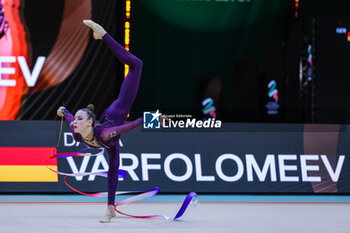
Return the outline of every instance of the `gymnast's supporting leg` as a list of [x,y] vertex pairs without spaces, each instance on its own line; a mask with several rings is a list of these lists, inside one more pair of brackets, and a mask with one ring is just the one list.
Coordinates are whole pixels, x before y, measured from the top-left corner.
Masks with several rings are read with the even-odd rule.
[[105,215],[100,221],[102,223],[106,223],[110,222],[111,218],[115,217],[116,215],[114,208],[115,204],[115,195],[117,187],[118,179],[119,159],[119,144],[118,144],[113,148],[108,149],[109,160],[108,181],[108,207],[107,211]]

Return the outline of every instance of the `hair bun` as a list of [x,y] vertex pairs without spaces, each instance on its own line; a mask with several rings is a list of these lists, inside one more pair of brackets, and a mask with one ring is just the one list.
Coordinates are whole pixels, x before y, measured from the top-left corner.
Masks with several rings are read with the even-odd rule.
[[87,109],[91,111],[92,112],[96,111],[95,110],[95,106],[93,104],[89,104],[87,107]]

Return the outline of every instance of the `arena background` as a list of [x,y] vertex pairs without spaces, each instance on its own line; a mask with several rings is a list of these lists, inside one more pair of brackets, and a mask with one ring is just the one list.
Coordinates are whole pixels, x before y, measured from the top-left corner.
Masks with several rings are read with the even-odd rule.
[[[42,147],[55,148],[59,132],[56,109],[63,104],[72,112],[90,103],[95,104],[97,118],[117,96],[125,74],[124,67],[101,41],[93,40],[91,33],[81,22],[84,18],[91,18],[105,27],[109,33],[144,61],[144,67],[139,92],[130,114],[129,121],[139,117],[143,111],[160,109],[163,114],[188,114],[199,119],[208,117],[203,111],[202,100],[212,97],[217,119],[226,122],[222,130],[210,132],[206,131],[176,133],[162,132],[156,133],[139,131],[133,140],[142,141],[140,135],[146,135],[148,144],[160,134],[171,138],[175,147],[184,148],[183,154],[190,156],[192,162],[197,163],[195,154],[207,153],[211,165],[217,156],[227,153],[236,155],[242,159],[248,154],[256,154],[261,169],[268,154],[317,155],[320,170],[328,171],[327,179],[338,176],[340,184],[333,181],[331,187],[325,183],[325,189],[315,188],[313,183],[309,182],[306,189],[281,189],[272,187],[270,183],[250,185],[251,189],[233,187],[221,190],[198,188],[202,192],[298,192],[348,193],[348,184],[343,168],[347,166],[346,138],[349,121],[349,108],[347,86],[350,37],[348,32],[350,21],[344,4],[337,1],[332,3],[336,10],[329,10],[327,5],[312,2],[280,1],[276,0],[271,2],[245,0],[237,1],[144,0],[136,1],[67,1],[3,1],[1,58],[12,56],[15,61],[1,63],[5,67],[12,66],[16,72],[8,76],[4,68],[1,83],[1,120],[17,119],[21,121],[2,121],[1,133],[3,152],[3,165],[9,165],[6,156],[11,152],[47,140]],[[25,58],[32,76],[39,63],[40,57],[46,57],[34,86],[29,87],[21,63],[21,55]],[[290,133],[297,135],[295,141],[290,142],[292,150],[281,148],[273,152],[266,145],[259,135],[265,133],[270,136],[265,139],[276,145],[285,145],[289,140],[284,137]],[[2,192],[35,192],[35,188],[26,189],[14,182],[1,187]],[[166,143],[158,147],[154,144],[147,153],[158,150],[169,155],[176,152],[165,150],[172,147]],[[141,162],[143,150],[140,145],[136,145],[134,154]],[[47,121],[47,133],[32,131]],[[332,174],[329,166],[321,162],[322,155],[330,156]],[[184,192],[188,186],[180,187],[165,190],[165,192]],[[184,146],[187,142],[179,140],[186,138],[198,149]],[[187,174],[180,165],[176,165],[178,174]],[[236,168],[229,167],[224,173],[235,174]],[[320,136],[310,137],[309,130],[319,132]],[[12,39],[12,54],[8,48],[10,35]],[[269,133],[277,128],[281,131],[281,135]],[[12,80],[19,84],[13,87],[7,86]],[[247,134],[250,139],[242,140],[239,136]],[[57,150],[67,152],[67,148],[58,146]],[[270,125],[265,123],[285,123],[280,125]],[[65,170],[74,169],[63,165]],[[102,182],[94,187],[103,187]],[[18,132],[24,126],[23,134]],[[251,148],[260,147],[256,152]],[[180,156],[186,162],[190,161]]]
[[[350,125],[349,84],[350,2],[342,0],[325,1],[317,0],[40,0],[0,0],[0,232],[136,232],[281,232],[306,232],[311,233],[348,232],[350,227],[349,133]],[[122,135],[120,139],[121,169],[126,170],[126,176],[119,181],[117,191],[133,191],[128,194],[116,194],[116,210],[126,213],[128,217],[119,214],[107,224],[100,224],[99,219],[106,211],[107,197],[102,197],[107,188],[107,178],[92,174],[84,176],[75,173],[104,172],[108,170],[108,156],[104,149],[89,149],[72,157],[68,155],[86,147],[75,141],[67,123],[56,117],[56,109],[64,104],[72,113],[90,103],[95,104],[97,118],[117,96],[127,70],[115,57],[103,42],[94,40],[90,29],[81,23],[89,17],[100,24],[127,49],[143,60],[143,71],[138,95],[130,113],[129,121],[138,118],[142,113],[159,110],[164,114],[181,114],[183,119],[195,118],[210,121],[214,118],[223,121],[221,128],[172,129],[168,128],[149,130],[140,127]],[[195,209],[191,204],[180,219],[172,221],[183,208],[184,200],[200,201]],[[134,197],[141,190],[148,190],[154,187],[160,187],[160,194],[144,200],[149,193]],[[134,218],[129,215],[162,215],[163,219]],[[67,158],[55,158],[55,152],[66,153]],[[69,173],[66,178],[56,172]],[[138,201],[124,205],[129,200]]]
[[[37,0],[33,1],[25,1],[24,6],[24,15],[30,36],[33,53],[33,62],[39,56],[54,56],[52,63],[62,59],[67,61],[69,53],[71,57],[76,57],[79,52],[83,52],[74,70],[70,73],[66,79],[54,86],[38,91],[34,88],[31,93],[25,96],[17,119],[34,119],[38,120],[51,119],[56,119],[55,112],[58,106],[64,105],[73,112],[82,106],[86,106],[90,103],[95,104],[97,113],[101,114],[104,109],[116,98],[122,80],[119,74],[122,66],[115,60],[113,55],[103,43],[94,43],[90,32],[86,31],[83,38],[81,34],[65,33],[64,38],[58,50],[65,50],[53,54],[53,46],[58,43],[59,38],[58,33],[63,24],[65,19],[62,17],[64,8],[69,4],[72,9],[71,15],[67,19],[68,23],[64,26],[69,27],[73,20],[78,20],[76,14],[77,8],[74,4],[84,4],[87,2],[81,1],[45,1]],[[120,37],[121,20],[118,16],[119,1],[88,1],[91,5],[90,12],[86,11],[79,12],[82,16],[78,19],[90,17],[104,25],[110,34],[114,37]],[[62,69],[68,69],[72,61],[68,59],[68,63],[60,67],[56,67],[49,73],[44,75],[52,75]],[[83,51],[77,51],[76,47],[85,40],[87,44]],[[80,32],[85,29],[83,24],[78,27],[75,21],[73,30]],[[41,85],[40,76],[37,85]]]
[[[97,116],[116,98],[124,75],[122,66],[104,44],[92,40],[91,33],[76,21],[90,17],[106,27],[109,33],[120,41],[124,41],[125,21],[130,21],[130,50],[145,62],[139,93],[130,115],[130,120],[138,118],[145,109],[159,108],[165,113],[181,112],[202,118],[202,101],[209,96],[213,99],[218,118],[226,122],[349,123],[349,107],[346,88],[348,53],[347,31],[334,33],[338,27],[347,29],[348,21],[347,3],[333,1],[330,9],[327,4],[310,1],[302,2],[297,10],[293,1],[272,1],[268,3],[261,1],[185,1],[177,0],[161,1],[153,0],[132,2],[130,20],[125,17],[126,1],[49,1],[17,1],[18,16],[23,27],[27,48],[14,50],[13,57],[25,56],[30,70],[34,68],[39,56],[43,56],[47,59],[44,64],[34,87],[26,87],[17,62],[12,64],[19,76],[16,87],[2,87],[3,98],[1,119],[54,120],[57,106],[64,105],[73,112],[90,103],[95,103]],[[277,114],[268,114],[267,107],[272,98],[267,95],[273,90],[266,86],[275,79],[279,106]],[[3,93],[11,93],[12,89],[18,89],[15,104]],[[311,75],[307,61],[309,44],[313,63]],[[12,1],[3,1],[4,7]]]
[[[123,1],[81,1],[77,0],[69,1],[45,1],[41,0],[27,1],[3,1],[5,12],[5,17],[11,13],[14,19],[8,20],[9,28],[18,29],[10,31],[13,38],[20,37],[21,28],[25,35],[22,40],[17,41],[13,40],[13,54],[6,54],[3,48],[4,55],[25,56],[30,70],[34,68],[39,56],[44,56],[46,59],[34,87],[27,87],[26,83],[20,86],[21,75],[20,68],[16,63],[11,66],[15,68],[17,83],[16,87],[2,87],[2,92],[7,94],[10,99],[13,92],[19,93],[20,101],[13,103],[7,100],[3,109],[2,120],[20,119],[25,120],[33,119],[37,120],[50,119],[56,119],[55,113],[58,106],[64,105],[73,111],[90,103],[94,103],[98,115],[115,99],[119,91],[119,87],[122,81],[122,67],[103,43],[95,43],[90,32],[82,23],[82,19],[92,18],[102,24],[113,37],[118,37],[123,41],[123,22],[119,13],[124,5]],[[26,45],[27,51],[18,51]],[[23,55],[27,52],[28,56]]]

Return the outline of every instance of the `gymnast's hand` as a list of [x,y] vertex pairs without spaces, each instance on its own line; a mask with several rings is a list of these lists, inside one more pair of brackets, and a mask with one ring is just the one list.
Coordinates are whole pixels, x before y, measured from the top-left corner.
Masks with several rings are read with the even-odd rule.
[[57,111],[57,114],[59,117],[63,117],[64,116],[63,111],[65,108],[64,106],[60,106]]
[[161,117],[160,122],[162,127],[164,127],[164,125],[163,125],[165,122],[166,121],[170,122],[171,120],[166,117],[165,115],[161,115]]

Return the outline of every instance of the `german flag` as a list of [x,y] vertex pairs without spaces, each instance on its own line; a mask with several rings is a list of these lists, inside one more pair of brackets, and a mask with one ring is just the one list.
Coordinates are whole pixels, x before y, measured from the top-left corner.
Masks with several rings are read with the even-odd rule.
[[56,152],[56,147],[0,147],[0,182],[58,182],[58,175],[47,168],[47,166],[54,170],[57,170],[57,159],[51,159],[48,161],[46,160]]

